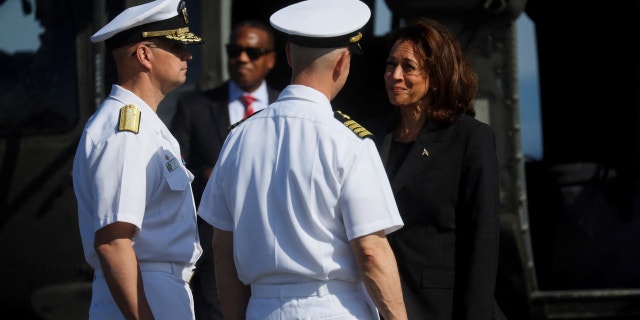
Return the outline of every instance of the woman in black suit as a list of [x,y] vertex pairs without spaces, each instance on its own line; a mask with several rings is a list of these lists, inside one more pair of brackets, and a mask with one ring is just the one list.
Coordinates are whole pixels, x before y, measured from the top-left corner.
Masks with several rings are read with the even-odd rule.
[[393,114],[376,134],[377,144],[387,171],[405,227],[389,236],[399,267],[409,319],[465,319],[470,320],[505,319],[494,298],[498,261],[499,239],[499,172],[494,134],[490,126],[475,119],[473,100],[479,87],[477,75],[466,59],[456,39],[446,27],[433,20],[422,19],[394,31],[391,37],[392,47],[388,56],[384,78],[389,101],[394,106]]

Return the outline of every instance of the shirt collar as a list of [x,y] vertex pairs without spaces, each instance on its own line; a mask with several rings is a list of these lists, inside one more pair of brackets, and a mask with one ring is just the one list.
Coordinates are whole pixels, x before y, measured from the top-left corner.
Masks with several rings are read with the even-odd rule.
[[251,95],[260,103],[264,105],[268,105],[268,96],[266,82],[267,81],[263,80],[259,88],[253,92],[249,93],[243,91],[233,80],[229,80],[229,101],[233,101],[239,99],[240,96],[246,93]]

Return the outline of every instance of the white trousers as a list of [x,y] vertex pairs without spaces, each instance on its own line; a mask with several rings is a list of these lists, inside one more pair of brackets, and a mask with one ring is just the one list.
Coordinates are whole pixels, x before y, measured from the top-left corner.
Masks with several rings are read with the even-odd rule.
[[[142,275],[144,286],[146,296],[156,320],[174,320],[179,319],[190,320],[195,320],[193,297],[188,283],[180,272],[171,273],[162,271],[142,271]],[[89,314],[89,320],[116,320],[125,319],[119,309],[110,292],[103,275],[97,272],[92,285],[92,299]]]
[[[324,319],[341,320],[379,320],[379,314],[361,283],[350,288],[346,286],[331,286],[321,285],[316,288],[295,288],[293,294],[288,284],[285,289],[279,286],[252,286],[253,293],[249,302],[246,316],[246,320],[301,320],[305,319],[312,320]],[[298,297],[296,292],[301,293]]]

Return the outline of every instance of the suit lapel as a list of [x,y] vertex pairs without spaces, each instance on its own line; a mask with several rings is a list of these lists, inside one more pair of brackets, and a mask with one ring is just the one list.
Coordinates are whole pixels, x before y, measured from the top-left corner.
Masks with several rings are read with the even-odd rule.
[[[393,192],[395,193],[399,191],[417,175],[417,173],[425,169],[433,160],[434,153],[441,153],[443,144],[443,134],[442,130],[434,130],[436,126],[429,121],[416,140],[413,144],[406,158],[400,166],[397,173],[390,181]],[[390,146],[392,133],[388,133],[389,138],[385,136],[385,142],[383,142],[383,153],[387,139]],[[386,161],[387,153],[383,159]],[[388,152],[389,147],[386,147]],[[438,155],[440,158],[442,155]]]
[[229,86],[228,82],[222,86],[210,92],[209,97],[210,104],[209,105],[209,109],[211,116],[211,123],[214,124],[214,129],[219,137],[226,137],[228,133],[228,128],[230,124],[230,119],[228,107],[229,93]]

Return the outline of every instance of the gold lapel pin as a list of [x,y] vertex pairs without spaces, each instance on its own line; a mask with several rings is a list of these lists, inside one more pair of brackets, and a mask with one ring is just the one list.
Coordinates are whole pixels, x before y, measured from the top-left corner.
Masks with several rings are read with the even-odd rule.
[[425,148],[423,148],[422,155],[423,156],[429,156],[429,153],[427,149]]

